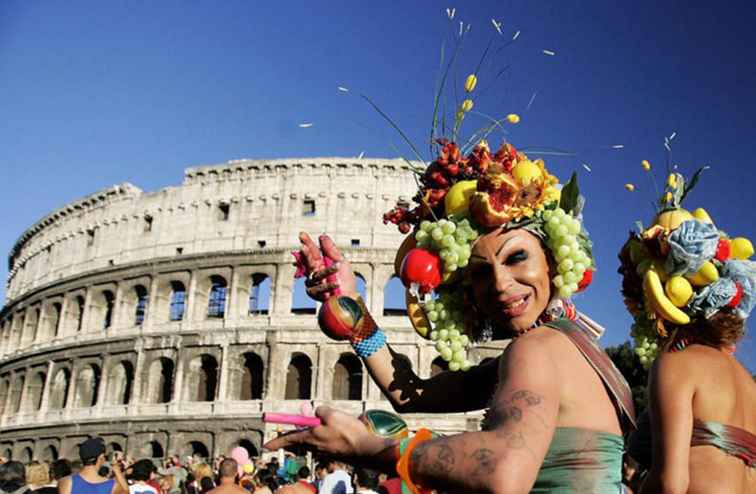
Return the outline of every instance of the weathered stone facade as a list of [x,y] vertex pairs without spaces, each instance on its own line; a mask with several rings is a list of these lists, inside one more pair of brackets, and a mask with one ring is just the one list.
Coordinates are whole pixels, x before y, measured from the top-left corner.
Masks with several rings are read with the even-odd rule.
[[[409,168],[400,160],[324,158],[258,161],[240,160],[221,165],[187,169],[183,184],[147,194],[131,184],[119,185],[74,202],[46,216],[23,233],[10,254],[6,304],[0,312],[0,455],[26,460],[76,456],[76,445],[89,435],[101,434],[112,447],[139,456],[161,457],[171,453],[217,455],[240,443],[255,454],[277,428],[261,422],[263,411],[298,412],[302,402],[325,403],[356,414],[368,408],[390,408],[347,344],[328,341],[317,328],[313,306],[296,307],[294,292],[303,293],[302,279],[295,284],[291,253],[300,231],[328,232],[343,249],[367,287],[366,302],[395,349],[407,355],[421,376],[429,376],[436,353],[430,344],[415,335],[404,316],[395,310],[384,310],[384,294],[395,285],[393,259],[402,237],[395,228],[382,225],[381,215],[399,200],[410,200],[415,187]],[[478,414],[410,417],[408,422],[451,432],[477,427]],[[494,355],[499,351],[494,346],[476,349],[478,359]]]

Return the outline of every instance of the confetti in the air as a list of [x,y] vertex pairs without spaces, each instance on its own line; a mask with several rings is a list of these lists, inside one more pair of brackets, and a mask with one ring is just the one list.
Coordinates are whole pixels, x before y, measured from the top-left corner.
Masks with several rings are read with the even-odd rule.
[[461,21],[460,20],[460,25],[459,34],[460,38],[463,34],[463,24],[465,24]]
[[587,171],[590,172],[592,172],[592,170],[590,166],[586,163],[582,163],[583,168]]
[[542,53],[549,56],[555,56],[556,53],[555,52],[551,50],[544,49],[543,48]]
[[309,122],[303,122],[305,123],[300,123],[299,126],[301,128],[308,128],[313,126],[313,123]]
[[491,21],[493,25],[497,32],[501,35],[503,35],[501,28],[502,23],[501,22],[497,22],[496,20],[492,18]]
[[671,141],[676,137],[676,131],[675,131],[669,136],[668,140]]
[[456,8],[447,8],[446,11],[448,17],[451,21],[454,18],[456,10]]
[[364,156],[365,152],[363,151],[358,155],[358,159],[362,159]]
[[669,144],[669,142],[665,137],[665,140],[664,145],[667,150],[667,151],[671,152],[671,148]]
[[533,103],[536,97],[537,93],[537,92],[538,91],[534,92],[529,101],[528,106],[527,104],[526,110],[529,110]]
[[338,86],[337,89],[341,92],[349,92],[349,89],[345,87],[341,86]]
[[519,36],[521,32],[520,30],[519,30],[515,32],[512,39],[513,41],[517,39]]
[[623,149],[624,147],[624,145],[622,144],[617,144],[610,146],[614,149]]

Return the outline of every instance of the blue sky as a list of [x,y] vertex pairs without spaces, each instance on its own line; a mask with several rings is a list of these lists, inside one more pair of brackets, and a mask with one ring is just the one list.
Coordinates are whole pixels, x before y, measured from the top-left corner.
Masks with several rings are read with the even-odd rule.
[[[0,239],[0,251],[7,253],[23,230],[52,209],[111,184],[129,181],[148,191],[180,182],[184,167],[246,157],[343,156],[411,156],[399,138],[358,95],[370,95],[425,151],[441,43],[457,25],[446,19],[445,8],[456,7],[456,18],[471,26],[453,78],[460,89],[465,75],[474,69],[491,37],[496,42],[481,71],[476,108],[490,115],[521,114],[522,121],[507,137],[518,147],[546,146],[576,152],[577,156],[546,157],[549,168],[563,178],[577,168],[588,203],[585,221],[595,240],[599,271],[592,289],[577,300],[580,307],[607,326],[606,345],[626,340],[630,320],[619,297],[616,254],[634,220],[650,221],[653,195],[638,163],[645,158],[658,167],[664,162],[663,137],[678,132],[673,142],[673,162],[689,173],[704,163],[713,166],[689,199],[688,207],[705,206],[719,226],[734,236],[754,237],[753,116],[756,112],[756,71],[752,51],[756,43],[756,9],[747,2],[559,2],[468,2],[461,4],[430,2],[240,2],[34,2],[8,0],[0,3],[0,161],[0,208],[5,214]],[[738,351],[751,370],[756,372],[756,344],[751,332]],[[471,116],[462,132],[470,132],[485,122]],[[622,189],[625,182],[634,182],[639,190],[631,195]],[[501,21],[502,37],[492,28],[491,17]],[[517,42],[498,50],[517,31]],[[298,128],[300,122],[313,122],[309,129]],[[5,279],[8,266],[3,262],[0,274]],[[493,76],[508,65],[500,78]]]

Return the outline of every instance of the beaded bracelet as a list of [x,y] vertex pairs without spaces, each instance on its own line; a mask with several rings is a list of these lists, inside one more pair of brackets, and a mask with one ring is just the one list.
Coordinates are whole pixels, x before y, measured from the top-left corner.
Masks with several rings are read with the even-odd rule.
[[399,447],[401,457],[397,463],[396,468],[397,473],[402,481],[402,494],[421,494],[430,493],[431,490],[424,489],[413,483],[410,477],[410,461],[413,450],[420,444],[434,438],[433,432],[425,428],[420,428],[412,438],[407,438],[401,441]]
[[358,317],[351,336],[349,340],[356,354],[362,358],[367,358],[385,345],[386,341],[385,333],[378,327],[369,312],[362,298],[359,295],[355,300],[362,314]]

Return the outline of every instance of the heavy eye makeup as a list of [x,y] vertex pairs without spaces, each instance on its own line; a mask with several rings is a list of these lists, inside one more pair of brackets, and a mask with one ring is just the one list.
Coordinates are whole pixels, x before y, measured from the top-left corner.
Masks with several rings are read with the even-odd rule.
[[504,264],[509,266],[518,264],[525,261],[530,257],[527,251],[523,249],[518,249],[507,255],[504,261]]

